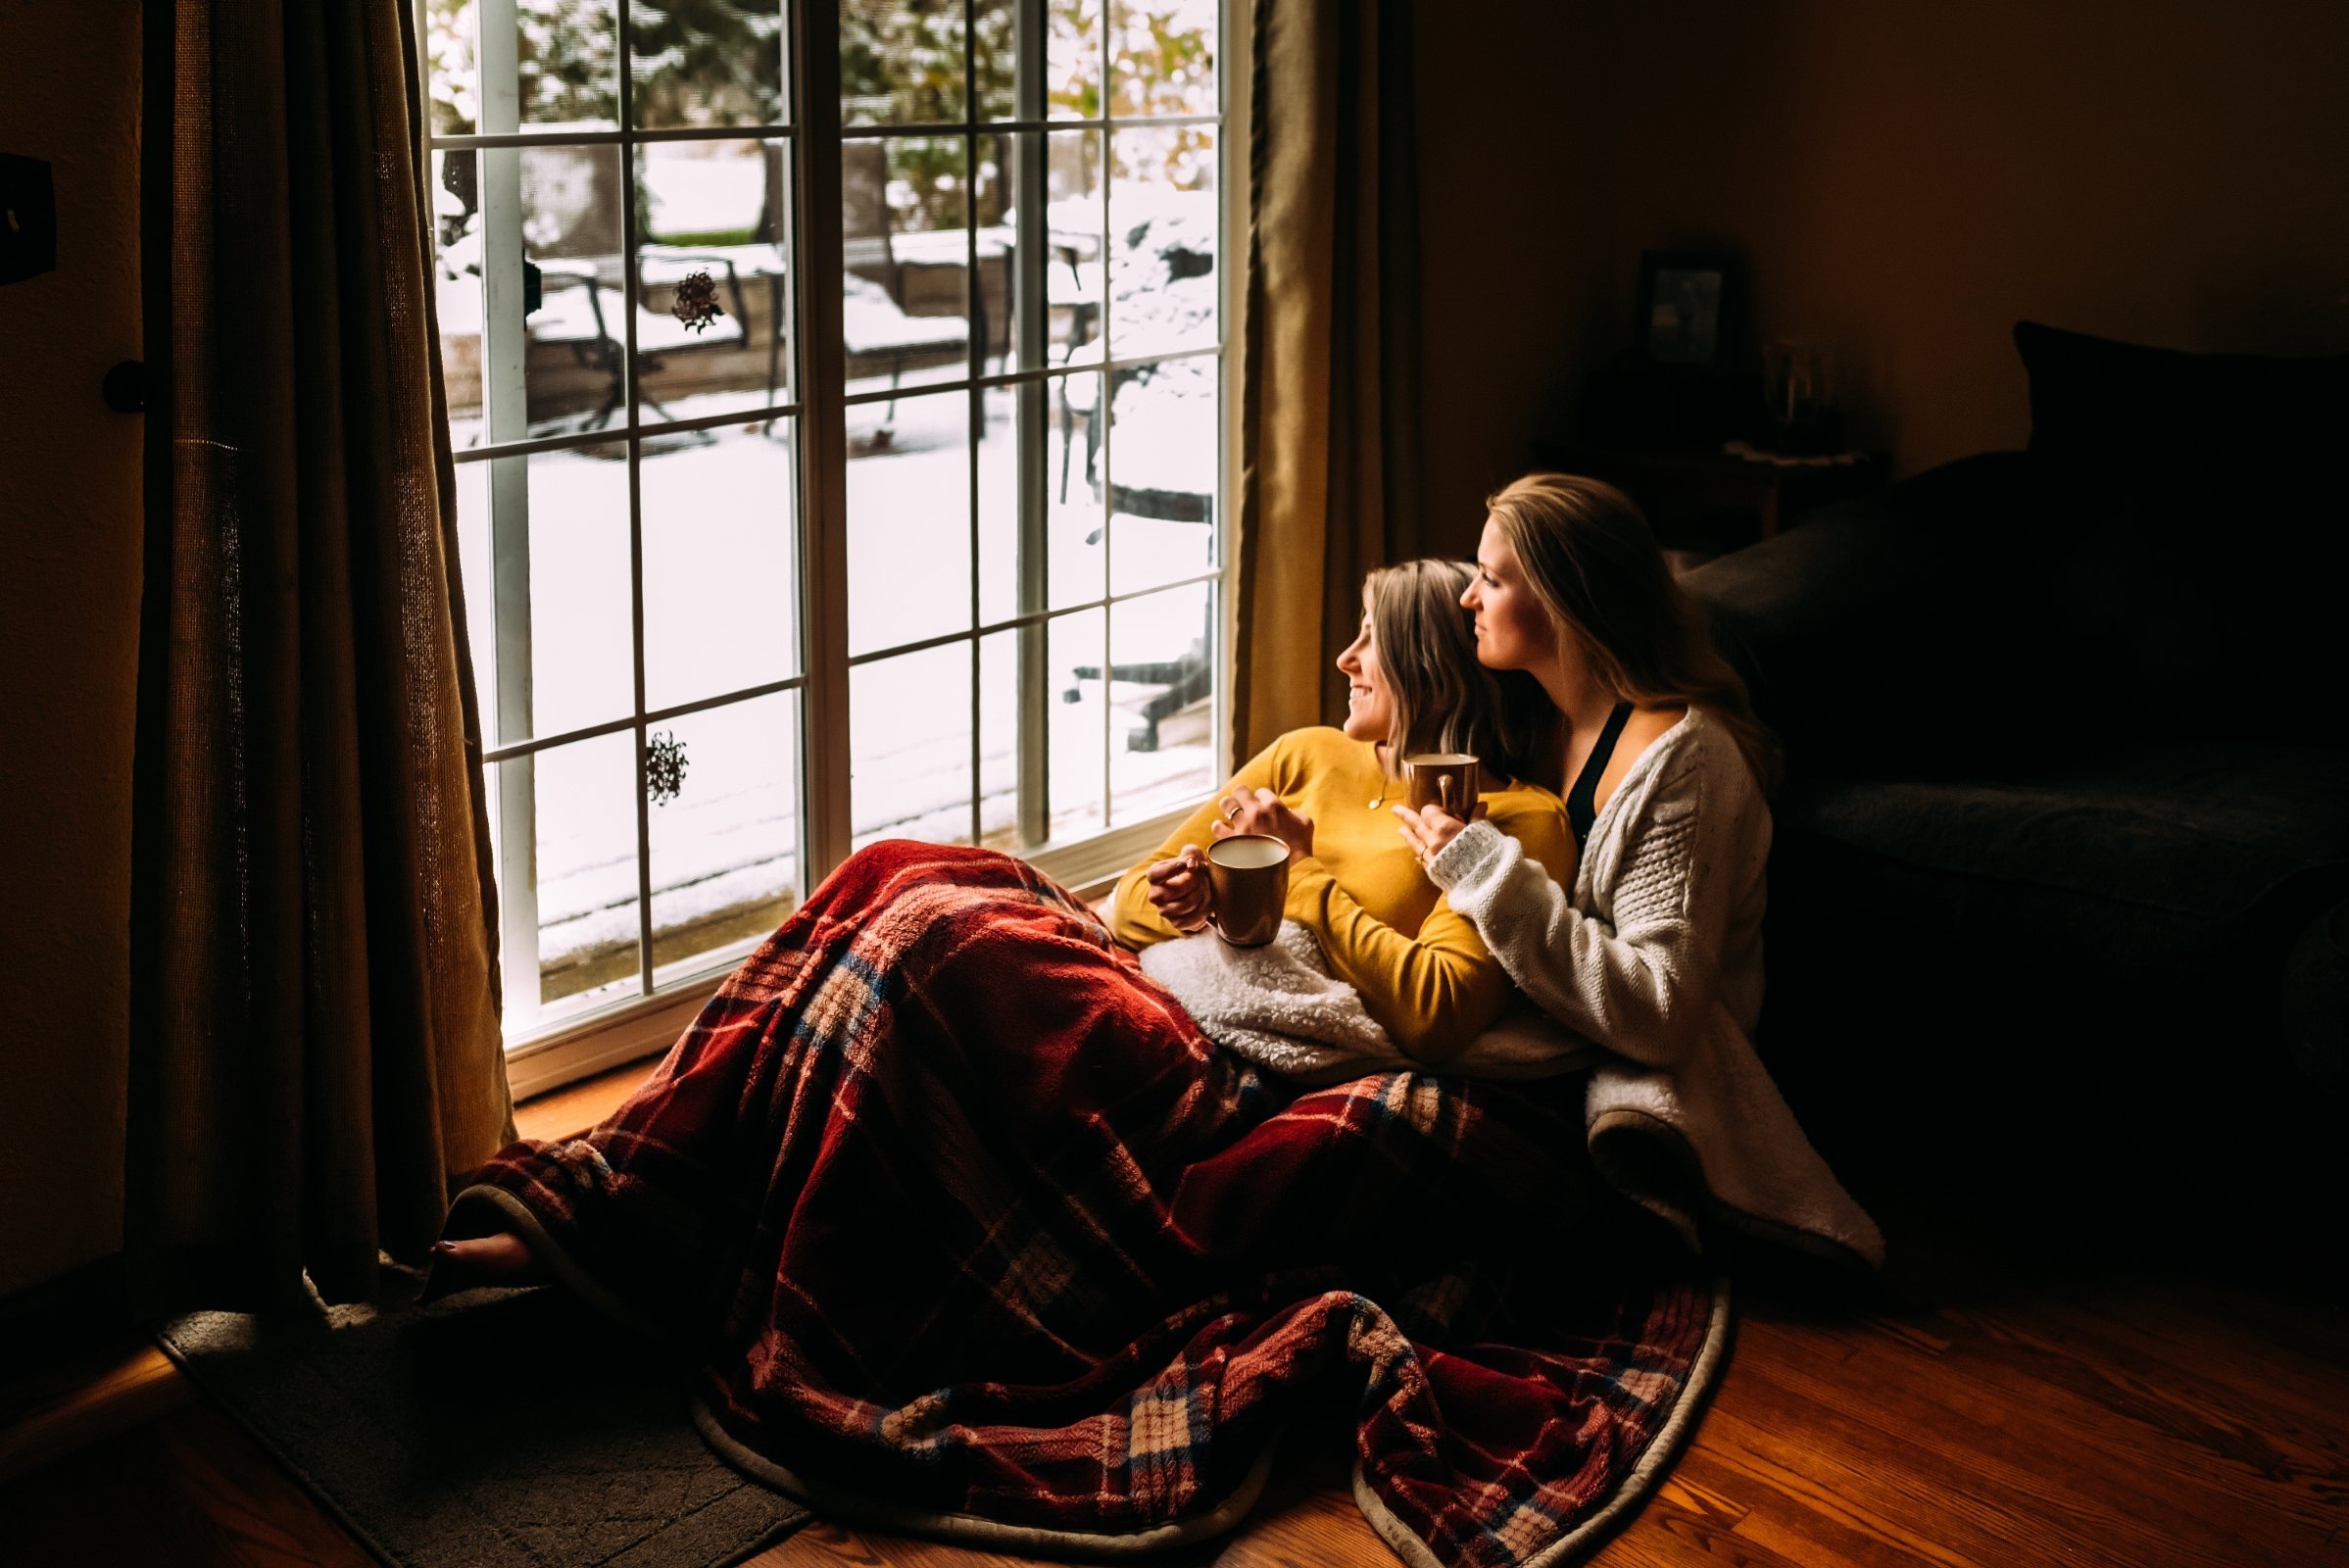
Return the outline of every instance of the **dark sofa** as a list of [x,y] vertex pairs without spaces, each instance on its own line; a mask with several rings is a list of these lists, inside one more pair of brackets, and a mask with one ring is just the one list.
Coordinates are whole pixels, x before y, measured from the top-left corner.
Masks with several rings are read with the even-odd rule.
[[2024,324],[2016,331],[2032,386],[2032,447],[1950,463],[1700,568],[1688,579],[1789,756],[1776,815],[1766,943],[1770,983],[1758,1046],[1823,1147],[1934,1162],[1939,1169],[2040,1180],[2052,1161],[2096,1172],[2115,1192],[2147,1191],[2349,1235],[2349,359],[2259,360],[2142,349]]

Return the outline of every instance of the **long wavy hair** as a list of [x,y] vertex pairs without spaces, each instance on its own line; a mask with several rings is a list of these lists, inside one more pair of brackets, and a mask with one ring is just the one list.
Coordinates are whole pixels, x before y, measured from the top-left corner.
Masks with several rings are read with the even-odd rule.
[[1537,680],[1525,672],[1493,670],[1478,662],[1472,618],[1459,603],[1472,578],[1472,567],[1457,562],[1422,558],[1371,571],[1364,587],[1380,666],[1396,708],[1386,767],[1395,773],[1403,757],[1427,751],[1477,755],[1489,779],[1530,779],[1554,722],[1554,711]]
[[1624,492],[1593,478],[1538,471],[1519,478],[1488,498],[1489,514],[1507,539],[1535,595],[1558,629],[1582,654],[1593,676],[1621,703],[1701,707],[1734,737],[1764,796],[1774,798],[1783,776],[1783,752],[1773,733],[1755,715],[1744,680],[1715,647],[1704,612],[1675,579],[1640,510]]

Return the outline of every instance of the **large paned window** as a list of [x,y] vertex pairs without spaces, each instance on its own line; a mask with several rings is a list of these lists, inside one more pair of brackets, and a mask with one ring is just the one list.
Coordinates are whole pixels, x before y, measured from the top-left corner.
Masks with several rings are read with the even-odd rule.
[[441,348],[457,469],[467,628],[487,731],[510,1049],[537,1050],[662,999],[704,992],[853,848],[889,836],[986,844],[1079,882],[1135,858],[1220,776],[1222,168],[1216,0],[417,0],[429,101]]

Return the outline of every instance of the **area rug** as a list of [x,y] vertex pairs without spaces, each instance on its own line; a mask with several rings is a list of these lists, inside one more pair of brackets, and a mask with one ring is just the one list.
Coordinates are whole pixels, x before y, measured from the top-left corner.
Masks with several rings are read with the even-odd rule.
[[323,1307],[302,1322],[208,1311],[175,1320],[157,1334],[161,1346],[384,1563],[412,1568],[726,1568],[789,1534],[809,1516],[805,1507],[746,1478],[713,1455],[693,1427],[680,1378],[643,1342],[605,1322],[565,1291],[471,1291],[423,1307]]

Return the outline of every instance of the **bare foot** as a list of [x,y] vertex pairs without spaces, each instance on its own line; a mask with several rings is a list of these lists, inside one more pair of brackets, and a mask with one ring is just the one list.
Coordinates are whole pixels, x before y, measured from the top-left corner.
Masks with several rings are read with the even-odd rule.
[[428,1302],[459,1292],[483,1287],[519,1288],[551,1283],[553,1276],[518,1237],[502,1232],[480,1237],[437,1242],[430,1250],[430,1271],[417,1302]]

